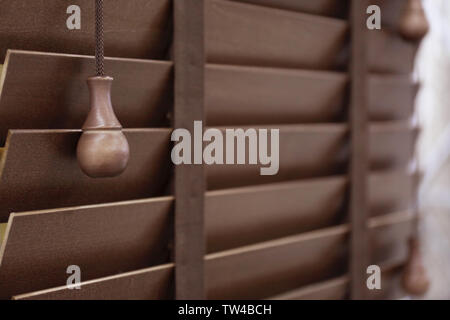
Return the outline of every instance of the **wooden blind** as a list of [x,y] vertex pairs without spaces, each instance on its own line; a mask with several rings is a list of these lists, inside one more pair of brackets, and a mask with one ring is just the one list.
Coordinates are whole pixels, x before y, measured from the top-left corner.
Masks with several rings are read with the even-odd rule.
[[[0,252],[0,299],[171,299],[175,298],[242,299],[305,299],[388,298],[398,291],[398,278],[407,256],[407,241],[415,229],[414,196],[418,173],[408,170],[418,130],[410,122],[417,87],[410,78],[417,43],[402,40],[396,27],[406,0],[375,0],[385,13],[382,30],[362,31],[366,15],[362,1],[322,0],[118,0],[105,3],[106,68],[114,79],[112,102],[130,145],[130,164],[119,177],[94,180],[83,175],[76,162],[76,146],[89,105],[85,80],[93,71],[93,0],[78,0],[83,15],[82,30],[70,31],[65,27],[66,7],[60,0],[41,2],[17,0],[3,3],[0,13],[0,59],[4,59],[0,86],[0,220],[4,234]],[[173,167],[170,157],[172,128],[192,128],[194,120],[205,120],[207,126],[226,128],[280,128],[280,172],[275,176],[261,176],[257,165],[198,165]],[[383,291],[366,293],[361,271],[368,263],[382,266]],[[66,287],[68,265],[79,265],[82,272],[82,290],[71,290]],[[365,236],[365,247],[354,247]]]

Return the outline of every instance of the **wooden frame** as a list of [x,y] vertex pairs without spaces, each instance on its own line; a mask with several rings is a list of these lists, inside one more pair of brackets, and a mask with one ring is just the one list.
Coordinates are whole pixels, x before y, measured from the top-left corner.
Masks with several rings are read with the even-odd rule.
[[[204,278],[204,257],[206,249],[204,233],[204,196],[206,185],[203,165],[194,164],[176,166],[175,171],[175,276],[175,299],[205,299]],[[174,0],[174,49],[175,83],[174,127],[188,129],[193,137],[194,129],[194,121],[204,121],[204,77],[205,61],[204,38],[204,23],[205,5],[204,0]]]

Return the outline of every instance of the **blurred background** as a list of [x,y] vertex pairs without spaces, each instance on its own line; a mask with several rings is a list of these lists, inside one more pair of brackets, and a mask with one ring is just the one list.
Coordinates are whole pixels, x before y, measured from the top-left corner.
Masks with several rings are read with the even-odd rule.
[[422,130],[417,147],[418,164],[424,174],[419,191],[419,203],[423,216],[420,226],[425,263],[431,282],[430,289],[424,298],[429,299],[450,299],[450,152],[450,0],[424,0],[423,4],[430,26],[430,31],[423,41],[417,57],[416,66],[416,75],[421,85],[417,100],[417,119]]

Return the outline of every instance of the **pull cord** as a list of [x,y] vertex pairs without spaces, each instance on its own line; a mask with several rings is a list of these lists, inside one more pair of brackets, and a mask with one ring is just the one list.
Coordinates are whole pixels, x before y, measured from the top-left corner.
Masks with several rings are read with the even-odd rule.
[[95,0],[95,49],[96,71],[96,75],[103,77],[105,76],[104,65],[104,21],[103,4],[103,0]]

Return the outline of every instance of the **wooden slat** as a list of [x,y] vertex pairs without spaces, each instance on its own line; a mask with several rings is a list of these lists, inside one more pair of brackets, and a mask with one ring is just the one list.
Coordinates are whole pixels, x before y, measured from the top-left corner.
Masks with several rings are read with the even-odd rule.
[[[130,166],[124,174],[116,178],[93,180],[84,176],[76,163],[75,150],[80,131],[76,130],[25,130],[11,131],[6,150],[2,158],[0,185],[0,205],[1,221],[6,221],[10,212],[15,212],[138,199],[161,195],[166,188],[170,163],[170,129],[128,129],[126,131],[132,148]],[[280,143],[280,172],[273,176],[260,176],[260,165],[223,165],[207,166],[209,189],[220,189],[248,185],[286,181],[337,173],[343,171],[348,157],[346,146],[347,129],[342,125],[302,125],[298,126],[281,126]],[[406,148],[413,131],[406,127],[387,126],[394,129],[391,134],[381,126],[374,131],[371,152],[374,167],[406,165],[410,151]],[[153,141],[149,146],[148,141]]]
[[[204,195],[206,188],[205,174],[203,165],[176,165],[175,172],[175,261],[176,265],[175,276],[175,295],[177,299],[205,299],[204,276],[204,256],[206,248],[204,232]],[[205,0],[174,0],[174,47],[175,83],[174,128],[181,128],[189,130],[194,137],[194,121],[204,121],[205,71]],[[196,152],[194,143],[194,152]]]
[[[5,67],[5,79],[0,90],[0,146],[4,143],[8,129],[76,129],[81,128],[89,110],[89,92],[87,88],[86,79],[94,73],[94,57],[19,51],[9,51],[6,58]],[[166,115],[171,108],[172,98],[172,63],[147,60],[112,58],[105,61],[106,67],[109,75],[115,78],[112,90],[112,99],[115,112],[124,128],[136,128],[169,126]]]
[[408,122],[380,122],[382,123],[372,124],[370,128],[370,135],[369,140],[370,148],[369,155],[371,168],[376,170],[407,166],[412,159],[414,155],[416,137],[418,133],[418,129]]
[[11,130],[6,145],[7,149],[3,157],[3,170],[0,164],[0,221],[6,221],[11,212],[24,211],[53,208],[146,198],[162,194],[168,182],[168,175],[170,164],[170,129],[129,129],[125,131],[130,147],[130,161],[127,169],[123,174],[115,178],[99,179],[92,179],[84,175],[79,168],[76,159],[76,146],[81,130]]
[[343,73],[252,67],[243,67],[209,64],[206,69],[206,94],[207,122],[209,126],[267,124],[318,122],[331,122],[344,118],[344,106],[346,102],[347,76]]
[[350,252],[349,259],[350,281],[350,298],[355,299],[364,299],[363,290],[366,266],[368,258],[367,227],[367,220],[369,213],[367,202],[367,196],[368,190],[367,179],[370,162],[370,152],[368,147],[369,137],[367,93],[368,85],[367,60],[367,30],[365,26],[366,18],[363,14],[368,5],[368,0],[352,0],[350,12],[351,30],[351,48],[350,77],[351,81],[349,121],[350,131],[351,148],[349,174],[350,186],[349,214],[350,220]]
[[[344,273],[347,244],[348,226],[342,225],[336,227],[262,243],[237,249],[209,255],[205,257],[208,298],[216,299],[231,298],[235,299],[250,298],[266,298],[304,286]],[[136,273],[123,274],[103,279],[92,281],[95,285],[95,290],[73,290],[69,291],[66,287],[62,287],[22,296],[17,298],[45,298],[58,299],[69,296],[73,299],[95,299],[127,297],[128,287],[123,283],[131,283],[135,292],[132,296],[137,299],[142,299],[153,292],[152,287],[138,286],[135,282],[148,281],[157,281],[160,285],[162,292],[168,292],[171,287],[171,277],[165,272],[166,276],[159,274],[160,270],[172,271],[172,264],[140,271]],[[373,219],[371,225],[371,232],[373,239],[382,239],[387,237],[395,243],[406,243],[406,234],[400,234],[397,238],[398,231],[405,228],[412,223],[412,219],[406,219],[406,214],[395,214],[386,219]],[[399,261],[395,251],[390,251],[390,255],[384,255],[388,260]],[[383,246],[374,246],[372,250],[384,250]],[[126,282],[114,283],[119,278]],[[390,220],[392,225],[383,224]],[[118,292],[119,288],[126,292]],[[380,256],[376,251],[374,256]],[[88,281],[86,288],[90,289]]]
[[370,211],[372,216],[380,215],[392,212],[408,210],[413,208],[415,187],[415,180],[417,179],[417,175],[410,173],[405,170],[391,170],[393,171],[378,172],[371,174],[369,178],[369,203]]
[[[206,46],[208,62],[245,65],[290,67],[314,69],[327,69],[335,66],[347,35],[347,25],[346,21],[294,12],[222,0],[208,0],[206,4]],[[295,32],[295,30],[306,30],[306,32]]]
[[343,177],[327,178],[283,183],[215,191],[208,192],[205,204],[205,220],[208,252],[215,252],[300,233],[330,226],[343,220],[346,198],[347,180]]
[[412,116],[414,109],[414,100],[416,93],[417,87],[413,82],[411,76],[397,75],[380,75],[372,74],[369,78],[368,100],[369,110],[369,118],[373,121],[381,121],[404,120],[409,118]]
[[128,203],[113,204],[71,208],[37,212],[11,214],[9,222],[9,231],[0,252],[0,299],[6,299],[16,294],[64,285],[68,277],[66,270],[70,265],[76,265],[80,267],[83,281],[135,270],[168,262],[170,257],[168,248],[172,224],[172,198],[160,198],[152,200],[136,201]]
[[82,289],[76,290],[68,289],[66,286],[15,296],[14,300],[164,300],[173,299],[173,285],[174,269],[173,264],[165,265],[131,272],[109,277],[84,282],[80,285]]
[[[92,55],[94,51],[94,2],[89,0],[80,0],[75,3],[68,3],[58,0],[35,1],[23,0],[2,1],[0,16],[0,62],[4,59],[7,49],[15,49]],[[171,0],[116,0],[107,2],[104,7],[105,23],[105,51],[108,56],[136,58],[163,58],[167,51],[170,40],[170,16]],[[65,12],[71,4],[77,4],[81,10],[81,30],[69,30],[66,25],[66,21],[70,15]]]
[[417,44],[405,40],[398,34],[385,30],[378,31],[368,32],[368,65],[371,72],[382,73],[387,73],[408,74],[412,72],[414,63]]
[[[37,290],[64,284],[67,276],[64,271],[68,265],[75,264],[81,266],[83,281],[146,267],[169,260],[168,244],[172,226],[172,216],[173,196],[135,201],[11,214],[9,234],[2,250],[0,280],[3,284],[0,288],[0,298],[32,290]],[[345,199],[346,179],[342,177],[330,178],[210,192],[206,193],[205,215],[206,239],[209,253],[280,238],[329,226],[342,220]],[[408,207],[393,206],[390,200],[402,202],[385,185],[387,179],[399,182],[408,177],[390,173],[385,175],[384,179],[370,179],[370,195],[378,193],[378,206],[407,211]],[[388,243],[403,232],[397,230],[376,241],[385,246],[382,251],[391,255],[397,251]],[[398,222],[398,218],[383,215],[374,226],[390,226],[391,221]],[[384,215],[393,211],[383,211]]]
[[232,0],[235,1],[244,2],[253,4],[266,6],[270,7],[283,9],[296,11],[320,15],[335,16],[342,15],[345,11],[346,5],[346,0],[313,0],[315,1],[307,0]]
[[281,181],[335,174],[344,170],[347,158],[344,147],[347,141],[347,130],[345,125],[337,124],[322,124],[318,125],[297,125],[269,126],[264,128],[280,128],[279,153],[279,172],[275,175],[260,176],[260,169],[261,165],[218,165],[214,164],[206,167],[208,182],[208,189],[216,189],[234,187],[245,185],[268,183]]
[[342,300],[346,298],[348,289],[348,276],[343,276],[341,277],[300,288],[301,289],[294,290],[269,298],[271,300]]

